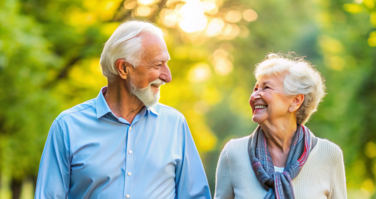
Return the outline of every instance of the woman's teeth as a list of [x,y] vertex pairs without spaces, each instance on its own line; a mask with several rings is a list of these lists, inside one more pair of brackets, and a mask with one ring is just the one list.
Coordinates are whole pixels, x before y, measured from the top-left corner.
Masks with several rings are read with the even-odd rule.
[[256,108],[254,109],[262,109],[268,107],[265,105],[258,105],[254,107]]

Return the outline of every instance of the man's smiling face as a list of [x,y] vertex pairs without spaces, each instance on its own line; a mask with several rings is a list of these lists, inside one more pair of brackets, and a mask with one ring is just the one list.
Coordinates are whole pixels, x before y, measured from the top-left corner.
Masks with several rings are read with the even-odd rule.
[[170,58],[166,45],[163,39],[159,37],[146,32],[139,35],[142,39],[142,53],[140,57],[140,61],[138,66],[130,68],[130,81],[132,88],[133,92],[146,106],[150,106],[150,102],[154,104],[159,100],[159,87],[165,83],[169,83],[172,79],[171,73],[167,63]]

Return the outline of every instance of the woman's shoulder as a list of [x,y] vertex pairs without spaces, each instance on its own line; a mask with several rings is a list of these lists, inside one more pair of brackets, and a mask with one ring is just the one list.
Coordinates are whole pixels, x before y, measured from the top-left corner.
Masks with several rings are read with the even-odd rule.
[[247,135],[249,136],[245,136],[240,138],[231,139],[230,142],[229,140],[225,146],[226,149],[227,147],[227,150],[235,151],[239,150],[243,150],[243,149],[248,147],[248,143],[250,135]]
[[317,150],[318,154],[321,158],[325,158],[325,157],[329,160],[339,160],[343,159],[343,153],[340,147],[336,144],[326,139],[320,138],[318,138],[318,141],[316,146],[314,147],[318,147]]
[[340,147],[336,144],[326,139],[322,138],[318,138],[319,147],[323,149],[324,149],[334,152],[341,152],[342,154],[342,151]]
[[233,139],[227,142],[222,151],[222,154],[226,154],[226,157],[230,159],[231,160],[240,159],[238,158],[243,159],[244,157],[248,157],[248,141],[250,136],[249,135],[244,137]]

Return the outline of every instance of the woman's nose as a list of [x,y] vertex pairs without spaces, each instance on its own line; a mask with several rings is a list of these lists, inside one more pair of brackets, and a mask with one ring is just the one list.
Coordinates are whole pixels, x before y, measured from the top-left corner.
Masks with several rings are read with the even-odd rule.
[[258,91],[254,91],[251,96],[250,99],[252,101],[254,101],[260,98],[261,98],[259,92]]

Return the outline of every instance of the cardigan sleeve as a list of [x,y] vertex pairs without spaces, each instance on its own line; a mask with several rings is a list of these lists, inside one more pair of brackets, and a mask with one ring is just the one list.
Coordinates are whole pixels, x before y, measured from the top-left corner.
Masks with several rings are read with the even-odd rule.
[[216,177],[215,192],[214,198],[217,199],[233,199],[234,197],[233,186],[232,188],[231,177],[232,173],[231,171],[230,162],[228,156],[229,150],[230,140],[229,144],[228,142],[220,154],[219,161],[217,167]]
[[337,146],[336,145],[335,154],[336,152],[335,159],[335,163],[333,175],[332,179],[331,190],[329,197],[331,199],[345,199],[347,198],[346,185],[345,170],[342,150]]

